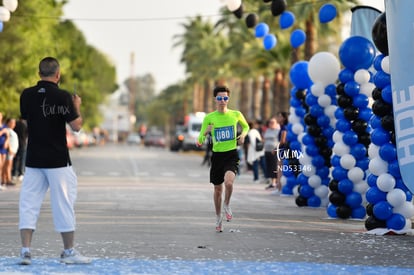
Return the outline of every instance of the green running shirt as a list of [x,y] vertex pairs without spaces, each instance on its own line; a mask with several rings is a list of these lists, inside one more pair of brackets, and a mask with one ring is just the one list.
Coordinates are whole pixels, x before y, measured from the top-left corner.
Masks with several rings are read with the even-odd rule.
[[226,113],[223,113],[216,111],[210,113],[206,115],[203,121],[198,140],[199,144],[203,144],[206,138],[204,134],[208,126],[209,125],[213,125],[211,133],[213,141],[213,152],[225,152],[233,150],[237,148],[237,126],[239,123],[242,128],[242,135],[246,136],[249,129],[248,124],[242,113],[239,111],[227,109]]

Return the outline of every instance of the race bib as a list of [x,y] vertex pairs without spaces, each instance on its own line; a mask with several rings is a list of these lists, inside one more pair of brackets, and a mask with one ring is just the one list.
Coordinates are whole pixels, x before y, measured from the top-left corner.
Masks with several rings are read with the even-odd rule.
[[232,126],[227,126],[225,127],[216,128],[215,131],[215,138],[217,142],[223,141],[234,140],[235,138],[234,131],[234,127]]

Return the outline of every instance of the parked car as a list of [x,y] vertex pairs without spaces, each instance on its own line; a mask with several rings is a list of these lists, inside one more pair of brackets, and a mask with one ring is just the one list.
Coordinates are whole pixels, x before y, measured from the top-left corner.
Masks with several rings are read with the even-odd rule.
[[140,145],[141,143],[141,138],[138,133],[130,133],[127,137],[126,141],[128,145]]
[[166,140],[164,134],[161,132],[147,132],[144,139],[144,145],[146,146],[165,147],[166,145]]
[[194,114],[190,114],[183,130],[183,135],[184,137],[182,143],[182,149],[183,151],[194,150],[205,150],[205,144],[201,147],[197,147],[196,145],[196,141],[199,135],[201,128],[203,120],[206,114],[203,112],[198,112]]

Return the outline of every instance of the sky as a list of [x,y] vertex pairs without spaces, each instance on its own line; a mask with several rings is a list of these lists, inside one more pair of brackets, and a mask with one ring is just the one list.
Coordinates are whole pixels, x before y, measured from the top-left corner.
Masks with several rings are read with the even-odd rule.
[[[130,76],[141,76],[148,73],[153,75],[157,84],[156,89],[160,91],[168,86],[185,79],[184,67],[179,61],[183,48],[173,48],[174,41],[174,35],[181,35],[186,30],[180,25],[188,22],[188,18],[200,15],[214,22],[218,19],[219,9],[226,5],[220,0],[173,0],[167,1],[119,0],[69,0],[64,9],[64,18],[71,19],[84,34],[88,44],[92,45],[108,57],[115,66],[117,71],[117,83],[121,84]],[[371,6],[384,11],[384,0],[362,0],[361,4]]]

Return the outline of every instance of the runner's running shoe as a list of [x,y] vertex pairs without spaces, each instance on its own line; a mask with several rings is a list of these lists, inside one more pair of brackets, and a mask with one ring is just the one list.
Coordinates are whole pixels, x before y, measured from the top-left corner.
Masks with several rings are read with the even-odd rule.
[[220,217],[217,217],[216,226],[216,232],[223,232],[222,218],[221,214]]
[[82,255],[77,251],[73,249],[69,254],[64,252],[64,251],[62,252],[60,261],[61,263],[70,264],[87,264],[91,263],[91,258],[86,257]]
[[231,209],[229,205],[224,204],[224,208],[223,206],[224,209],[227,221],[230,222],[232,219],[232,213]]
[[22,254],[21,255],[21,259],[20,264],[23,265],[30,265],[31,263],[31,254],[30,252],[26,252]]

